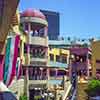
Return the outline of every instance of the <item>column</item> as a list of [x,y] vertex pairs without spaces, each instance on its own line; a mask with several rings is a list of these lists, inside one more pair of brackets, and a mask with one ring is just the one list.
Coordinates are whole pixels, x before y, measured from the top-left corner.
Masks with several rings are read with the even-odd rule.
[[28,46],[27,44],[28,48],[28,66],[30,63],[30,43],[29,45],[30,41],[30,37],[31,27],[31,23],[28,23],[28,41],[27,39]]
[[26,74],[24,82],[24,87],[25,91],[24,89],[25,94],[25,96],[26,94],[28,99],[26,100],[29,100],[29,77],[28,72],[28,68],[26,68]]
[[47,75],[49,81],[50,79],[50,68],[47,68]]
[[44,30],[44,35],[46,38],[48,31],[48,27],[45,27]]
[[92,56],[92,77],[95,78],[96,78],[96,60],[94,56]]
[[41,73],[40,80],[42,80],[43,76],[43,68],[40,68]]
[[20,56],[22,61],[22,65],[24,63],[25,64],[24,51],[24,44],[23,40],[21,40],[20,45]]
[[57,79],[58,70],[56,67],[55,71],[56,69],[56,77]]
[[69,77],[71,80],[72,72],[72,68],[71,57],[69,60]]
[[87,76],[89,79],[90,74],[89,76],[89,60],[88,53],[86,58],[87,64]]
[[29,35],[30,29],[30,23],[28,23],[28,30],[27,43],[27,57],[26,62],[27,60],[26,65],[27,66],[26,71],[25,84],[26,82],[25,86],[26,86],[25,90],[26,88],[25,92],[28,98],[28,100],[29,100],[29,79],[28,70],[28,66],[30,63],[30,44],[29,46],[30,36],[29,37],[30,33]]

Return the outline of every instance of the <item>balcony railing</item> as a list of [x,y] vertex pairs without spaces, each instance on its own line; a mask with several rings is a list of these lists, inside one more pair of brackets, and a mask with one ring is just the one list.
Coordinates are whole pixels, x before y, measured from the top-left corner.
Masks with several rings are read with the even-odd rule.
[[32,58],[31,57],[30,62],[47,62],[47,58],[34,58],[36,57]]
[[47,38],[43,37],[33,36],[35,37],[30,36],[29,40],[29,44],[35,45],[48,47],[48,38],[46,37]]
[[36,84],[36,85],[39,84],[47,84],[47,80],[29,80],[29,85]]
[[41,53],[37,53],[37,55],[35,52],[34,54],[30,54],[30,58],[43,58],[41,59],[48,58],[44,55],[41,55]]
[[41,76],[37,75],[39,76],[34,75],[33,76],[29,76],[29,80],[47,80],[49,78],[45,75],[46,76]]
[[48,66],[53,67],[58,67],[67,68],[68,66],[68,64],[63,63],[59,62],[55,62],[51,61],[49,63],[48,61]]

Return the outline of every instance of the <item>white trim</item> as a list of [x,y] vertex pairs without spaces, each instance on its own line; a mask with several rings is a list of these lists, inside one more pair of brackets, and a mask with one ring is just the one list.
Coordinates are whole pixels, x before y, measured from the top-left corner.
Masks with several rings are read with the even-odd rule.
[[42,25],[48,26],[48,22],[44,19],[35,17],[22,17],[21,19],[21,23],[26,22],[30,22],[44,24]]

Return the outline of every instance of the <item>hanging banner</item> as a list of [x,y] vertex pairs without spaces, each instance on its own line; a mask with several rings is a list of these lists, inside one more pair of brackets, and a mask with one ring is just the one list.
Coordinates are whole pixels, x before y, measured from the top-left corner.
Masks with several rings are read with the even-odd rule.
[[8,38],[7,40],[6,51],[5,63],[4,70],[4,83],[8,86],[9,86],[16,75],[16,65],[18,54],[18,47],[20,38],[18,34],[17,36]]
[[10,55],[10,50],[11,46],[10,48],[11,44],[11,38],[9,38],[7,39],[6,48],[5,60],[4,73],[4,83],[6,83],[8,72],[9,67]]

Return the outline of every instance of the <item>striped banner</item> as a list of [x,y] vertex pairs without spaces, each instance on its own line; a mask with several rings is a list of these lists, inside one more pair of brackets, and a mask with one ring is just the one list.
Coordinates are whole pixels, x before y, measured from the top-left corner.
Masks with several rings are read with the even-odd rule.
[[18,53],[18,47],[20,38],[18,34],[17,36],[10,38],[9,37],[7,41],[6,52],[5,62],[4,71],[4,83],[8,86],[9,86],[16,75],[16,65]]
[[7,40],[6,49],[5,60],[4,73],[4,83],[6,83],[8,72],[9,65],[10,55],[10,50],[11,46],[10,48],[11,44],[11,38],[8,38]]

